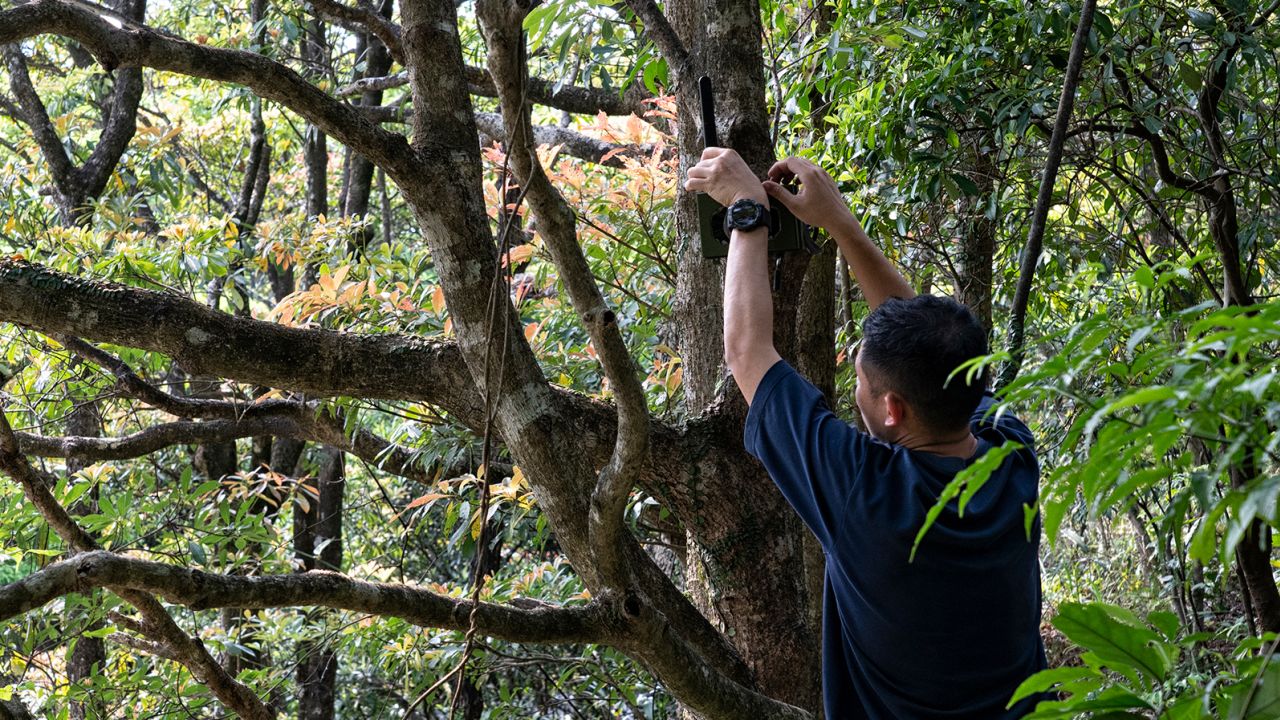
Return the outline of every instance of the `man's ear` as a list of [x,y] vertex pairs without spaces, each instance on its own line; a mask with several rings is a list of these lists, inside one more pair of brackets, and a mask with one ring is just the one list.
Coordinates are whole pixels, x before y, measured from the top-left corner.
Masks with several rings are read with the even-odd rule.
[[887,427],[899,427],[903,426],[908,417],[910,411],[909,406],[903,397],[894,391],[887,391],[881,400],[884,404],[885,414],[885,418],[884,422]]

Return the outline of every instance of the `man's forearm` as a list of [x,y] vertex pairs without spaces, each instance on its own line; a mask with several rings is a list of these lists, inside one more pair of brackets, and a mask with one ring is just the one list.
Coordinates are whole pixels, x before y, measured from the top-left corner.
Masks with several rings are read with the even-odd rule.
[[729,247],[727,260],[724,303],[724,333],[726,361],[748,403],[752,400],[756,387],[763,375],[779,358],[773,344],[773,310],[771,289],[768,277],[768,236],[764,227],[748,232],[734,231]]
[[906,299],[916,296],[915,291],[897,269],[868,237],[856,220],[851,216],[826,228],[836,242],[863,292],[872,311],[886,300],[893,297]]

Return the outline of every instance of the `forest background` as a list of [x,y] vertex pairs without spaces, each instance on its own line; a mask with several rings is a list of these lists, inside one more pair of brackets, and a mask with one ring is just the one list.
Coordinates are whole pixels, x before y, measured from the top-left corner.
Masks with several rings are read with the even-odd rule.
[[[1272,548],[1280,489],[1277,232],[1280,221],[1279,1],[933,2],[718,0],[523,2],[512,0],[256,0],[218,4],[198,0],[0,1],[0,359],[0,718],[595,718],[814,718],[819,712],[818,634],[823,556],[740,442],[745,406],[723,374],[720,263],[701,257],[695,203],[678,181],[702,150],[696,79],[716,80],[719,137],[761,172],[777,157],[799,153],[832,170],[868,231],[920,291],[955,295],[990,328],[999,397],[1041,437],[1046,635],[1053,667],[1018,691],[1059,690],[1035,718],[1280,718],[1279,601]],[[775,264],[776,346],[852,420],[853,354],[866,307],[829,239],[815,253],[786,253]],[[960,506],[982,486],[981,462],[943,498]]]

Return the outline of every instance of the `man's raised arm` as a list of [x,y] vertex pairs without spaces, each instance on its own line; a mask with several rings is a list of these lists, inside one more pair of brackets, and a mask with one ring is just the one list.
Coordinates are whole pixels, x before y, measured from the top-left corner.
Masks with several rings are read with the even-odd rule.
[[[782,202],[801,221],[827,230],[836,242],[850,267],[872,310],[891,297],[908,299],[917,295],[900,273],[868,237],[848,208],[833,179],[822,169],[807,159],[791,157],[778,162],[769,171],[770,180],[762,184],[768,194]],[[793,194],[776,181],[794,177],[800,181],[800,190]]]
[[[724,336],[726,362],[746,400],[750,403],[763,376],[781,358],[773,345],[773,313],[771,289],[768,277],[768,243],[767,226],[748,231],[733,230],[729,245],[725,285]],[[687,190],[705,192],[726,208],[739,200],[750,200],[768,207],[768,197],[761,183],[735,151],[712,147],[705,150],[699,163],[689,170],[685,186]]]

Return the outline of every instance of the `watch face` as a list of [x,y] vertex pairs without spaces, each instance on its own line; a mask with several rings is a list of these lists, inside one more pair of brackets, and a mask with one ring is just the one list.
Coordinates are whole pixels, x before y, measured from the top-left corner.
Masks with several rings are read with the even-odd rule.
[[731,225],[739,229],[752,228],[759,225],[763,211],[763,206],[752,201],[740,201],[730,206],[728,220]]

